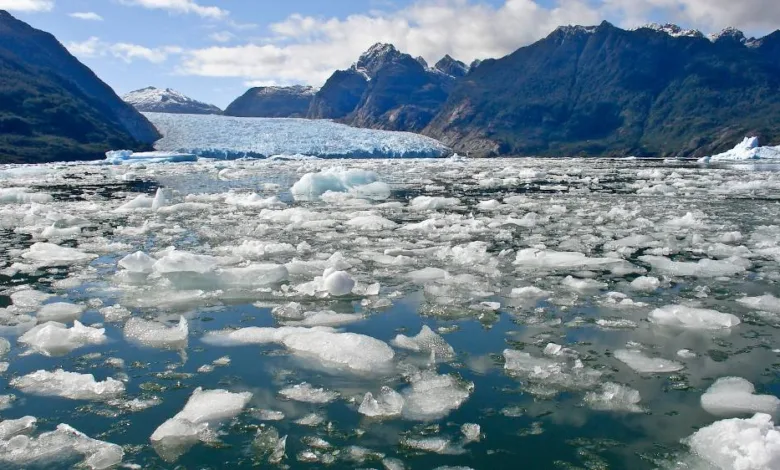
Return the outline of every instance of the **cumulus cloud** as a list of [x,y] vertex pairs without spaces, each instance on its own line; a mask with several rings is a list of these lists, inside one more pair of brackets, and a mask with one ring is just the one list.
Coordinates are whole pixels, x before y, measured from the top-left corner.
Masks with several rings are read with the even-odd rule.
[[51,11],[54,7],[54,0],[0,0],[0,9],[11,11],[34,12],[44,12]]
[[348,67],[360,54],[376,42],[388,42],[415,56],[423,56],[430,64],[447,54],[468,63],[474,59],[500,57],[547,35],[559,25],[578,24],[597,24],[605,19],[625,27],[632,27],[660,19],[713,32],[730,25],[762,33],[780,23],[780,11],[775,0],[597,0],[504,0],[499,5],[488,4],[480,0],[420,0],[408,6],[393,10],[378,10],[341,18],[326,18],[294,14],[280,22],[270,25],[272,36],[264,40],[230,47],[223,45],[189,51],[183,55],[179,71],[185,74],[215,77],[238,77],[248,82],[295,83],[322,84],[334,70]]
[[191,13],[206,18],[222,19],[229,15],[228,11],[215,6],[203,6],[193,0],[120,0],[122,4],[138,6],[149,9],[154,9],[167,10],[171,12],[182,13],[186,14]]
[[209,38],[215,42],[224,43],[230,42],[236,38],[235,34],[228,31],[222,31],[218,32],[215,32],[209,35]]
[[120,60],[127,63],[131,63],[137,60],[143,60],[151,63],[158,64],[165,62],[169,56],[184,53],[183,49],[176,46],[166,46],[155,48],[149,48],[144,46],[128,43],[111,43],[105,42],[96,37],[92,37],[87,40],[82,42],[73,42],[66,44],[66,48],[74,55],[81,58],[92,58],[109,56]]
[[68,15],[74,18],[90,21],[103,21],[103,18],[95,12],[75,12]]

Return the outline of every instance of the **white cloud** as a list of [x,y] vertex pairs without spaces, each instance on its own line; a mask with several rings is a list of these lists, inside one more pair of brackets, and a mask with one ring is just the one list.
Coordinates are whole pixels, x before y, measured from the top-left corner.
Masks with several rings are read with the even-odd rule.
[[75,12],[68,15],[71,17],[84,20],[91,21],[103,21],[103,18],[95,12]]
[[216,42],[225,43],[230,42],[236,38],[235,34],[228,31],[223,31],[219,32],[216,32],[209,35],[210,39]]
[[730,26],[762,32],[776,29],[780,19],[780,9],[777,0],[625,0],[603,0],[606,10],[617,11],[630,23],[641,23],[650,15],[663,17],[672,22],[683,22],[691,26],[715,31]]
[[166,46],[155,48],[149,48],[144,46],[128,43],[111,43],[105,42],[96,37],[92,37],[87,40],[82,42],[73,42],[66,44],[67,49],[74,55],[81,58],[112,57],[127,63],[131,63],[137,60],[144,60],[155,64],[159,64],[165,62],[169,56],[184,53],[183,49],[176,46]]
[[159,9],[179,13],[192,13],[207,18],[222,19],[229,15],[228,11],[215,6],[204,6],[197,3],[193,0],[119,0],[124,4],[138,6],[149,9]]
[[0,9],[5,10],[12,11],[35,12],[46,12],[51,11],[54,7],[54,0],[0,0]]

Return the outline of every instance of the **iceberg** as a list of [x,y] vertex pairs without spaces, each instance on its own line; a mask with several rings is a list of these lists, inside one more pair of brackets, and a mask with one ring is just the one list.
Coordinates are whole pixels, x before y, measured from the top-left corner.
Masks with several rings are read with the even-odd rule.
[[156,113],[145,113],[146,117],[154,124],[164,137],[155,144],[156,150],[178,154],[193,154],[199,157],[223,159],[254,158],[268,158],[280,155],[295,155],[325,158],[435,158],[448,156],[451,152],[449,148],[434,139],[411,133],[356,128],[326,120],[244,118],[210,115],[180,115]]
[[106,159],[104,163],[113,165],[117,165],[139,163],[153,164],[158,163],[176,163],[197,161],[197,156],[191,153],[173,152],[167,151],[135,152],[128,150],[115,150],[106,152]]
[[760,413],[748,419],[728,419],[716,422],[699,430],[686,440],[693,453],[718,469],[760,470],[780,468],[780,427],[775,426],[770,415]]
[[72,328],[67,328],[64,324],[51,321],[37,326],[30,330],[20,337],[18,341],[28,345],[35,351],[48,356],[64,355],[79,347],[96,344],[101,344],[107,341],[104,328],[97,329],[85,326],[76,320]]
[[770,147],[760,147],[758,137],[746,137],[743,141],[736,145],[733,149],[723,153],[711,156],[701,158],[698,162],[704,164],[722,162],[758,160],[780,160],[780,146]]
[[372,171],[356,169],[345,169],[336,167],[327,169],[317,173],[308,173],[302,176],[292,187],[290,191],[296,200],[305,201],[310,201],[318,199],[327,192],[347,192],[353,190],[357,191],[361,188],[370,185],[380,183],[378,174]]

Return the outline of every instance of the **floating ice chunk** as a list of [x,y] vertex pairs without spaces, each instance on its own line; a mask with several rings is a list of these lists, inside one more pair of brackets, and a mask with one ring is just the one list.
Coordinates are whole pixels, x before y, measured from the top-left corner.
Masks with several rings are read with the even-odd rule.
[[501,203],[494,199],[492,200],[480,201],[476,206],[478,210],[485,211],[493,211],[498,209],[501,207]]
[[660,358],[653,358],[646,355],[641,351],[637,350],[624,349],[614,350],[614,357],[624,363],[637,372],[642,373],[666,373],[679,371],[685,368],[683,365],[677,362]]
[[11,419],[0,421],[0,441],[6,441],[18,435],[28,435],[36,429],[37,418],[30,416],[17,419]]
[[57,302],[44,305],[36,314],[39,321],[46,321],[67,322],[79,318],[86,309],[86,306],[62,302]]
[[702,407],[709,413],[717,416],[730,417],[736,417],[744,415],[751,415],[757,413],[764,413],[774,416],[780,411],[780,398],[770,395],[756,395],[753,384],[742,378],[734,377],[719,378],[702,396],[701,401]]
[[391,230],[399,226],[396,223],[383,217],[375,215],[368,215],[366,216],[360,216],[353,218],[346,222],[346,225],[353,228],[364,231],[382,231]]
[[591,279],[578,279],[571,276],[567,276],[562,282],[562,285],[571,289],[582,292],[594,291],[604,289],[609,286],[606,283]]
[[503,352],[505,359],[504,369],[511,375],[527,379],[532,384],[540,384],[544,387],[549,388],[552,393],[561,390],[574,390],[592,388],[600,381],[601,373],[595,370],[585,367],[582,362],[572,354],[567,354],[555,359],[543,358],[538,358],[524,352],[508,349]]
[[727,329],[739,325],[741,322],[739,318],[734,315],[721,313],[714,310],[695,308],[679,305],[671,305],[653,310],[649,315],[649,319],[653,324],[686,328],[710,330]]
[[212,332],[205,334],[203,341],[209,344],[228,346],[233,345],[279,343],[303,358],[314,358],[325,366],[340,368],[360,372],[372,372],[385,370],[391,366],[395,353],[385,342],[368,336],[352,333],[341,333],[325,328],[306,328],[296,327],[266,328],[251,327],[232,331]]
[[446,271],[438,268],[428,267],[420,270],[410,272],[406,275],[411,281],[420,284],[446,279],[449,275]]
[[279,394],[286,399],[296,401],[308,403],[323,404],[332,402],[339,398],[340,394],[336,392],[327,390],[323,388],[315,388],[310,384],[304,382],[304,383],[285,388],[279,391]]
[[427,196],[419,196],[410,201],[410,207],[417,210],[437,210],[451,208],[460,204],[460,200],[456,198],[437,197]]
[[31,204],[29,203],[46,204],[52,202],[54,198],[50,195],[45,193],[38,193],[30,192],[25,188],[2,188],[0,191],[0,204]]
[[39,266],[64,266],[88,263],[98,257],[97,255],[83,252],[74,248],[64,247],[55,244],[38,242],[31,246],[27,251],[22,254],[22,258],[32,262]]
[[769,160],[780,159],[780,147],[760,147],[758,137],[746,137],[732,149],[723,153],[707,157],[701,158],[698,162],[703,164],[721,162],[739,161],[754,160]]
[[105,307],[100,309],[99,311],[104,317],[106,322],[118,322],[123,320],[131,316],[131,312],[125,308],[120,305],[116,304],[116,305]]
[[366,170],[354,169],[346,169],[337,167],[328,169],[318,173],[308,173],[302,176],[300,180],[295,183],[290,190],[293,196],[297,200],[317,200],[324,194],[329,191],[336,192],[346,192],[358,187],[370,184],[379,181],[379,177],[375,172]]
[[[52,465],[56,466],[58,462],[67,461],[75,454],[80,454],[86,458],[81,465],[94,470],[102,470],[114,467],[122,462],[124,452],[120,446],[106,442],[93,439],[65,424],[60,424],[55,431],[42,433],[36,438],[21,434],[6,440],[0,438],[0,462],[19,468],[42,465]],[[35,419],[29,417],[21,419],[30,421]]]
[[269,464],[275,465],[280,463],[285,458],[287,436],[280,437],[279,433],[274,427],[262,425],[258,430],[252,444],[253,448],[262,456],[267,458]]
[[676,218],[672,218],[665,222],[665,225],[672,228],[682,229],[686,228],[693,229],[699,229],[706,228],[706,224],[702,221],[700,217],[689,211],[686,215]]
[[16,397],[15,395],[7,394],[5,395],[0,395],[0,410],[4,410],[10,408],[11,408],[13,402],[15,401]]
[[139,251],[121,259],[118,263],[118,266],[127,271],[132,273],[149,274],[154,271],[156,260],[147,255],[146,253]]
[[0,358],[4,357],[9,351],[10,353],[11,346],[10,342],[7,339],[0,337]]
[[171,198],[170,191],[164,188],[158,188],[154,197],[151,208],[153,211],[157,211],[162,208],[171,204]]
[[162,274],[181,273],[193,273],[204,274],[213,271],[219,264],[219,259],[210,256],[198,255],[182,251],[175,250],[156,261],[153,266],[154,270]]
[[528,287],[513,288],[510,294],[511,297],[517,299],[524,301],[538,301],[548,299],[552,294],[552,293],[533,286],[526,286]]
[[127,150],[106,151],[106,158],[105,163],[115,165],[142,163],[147,164],[170,163],[193,162],[197,161],[197,156],[189,153],[182,153],[166,151],[134,152]]
[[54,296],[51,294],[45,293],[35,290],[28,290],[30,289],[16,292],[10,295],[13,305],[16,309],[20,309],[24,311],[31,311],[35,310],[44,302]]
[[363,185],[361,185],[351,188],[350,193],[356,197],[376,201],[382,201],[391,197],[391,188],[387,183],[380,181],[375,181],[375,182]]
[[677,356],[684,359],[691,359],[697,357],[695,353],[688,349],[682,349],[678,351],[677,352]]
[[431,371],[423,371],[412,378],[411,386],[402,392],[405,402],[402,413],[405,418],[420,421],[426,421],[439,419],[444,417],[454,410],[460,407],[469,397],[474,387],[474,383],[463,383],[449,375],[439,375]]
[[371,392],[366,393],[362,402],[358,410],[359,413],[369,417],[388,417],[397,416],[401,414],[405,402],[403,396],[389,387],[384,386],[375,398]]
[[26,344],[36,351],[48,356],[62,355],[83,346],[104,343],[107,339],[105,335],[105,329],[100,329],[87,327],[75,320],[73,328],[68,328],[63,323],[49,322],[37,326],[27,332],[19,338],[19,342]]
[[551,250],[541,250],[533,248],[529,248],[518,251],[515,261],[515,265],[525,268],[539,268],[556,269],[579,268],[593,268],[604,267],[605,269],[613,265],[623,263],[623,260],[610,258],[589,258],[584,253],[574,252],[559,252]]
[[231,251],[236,255],[247,259],[254,260],[263,259],[274,256],[288,255],[297,253],[296,247],[288,243],[270,242],[265,242],[257,240],[246,240],[239,246]]
[[276,196],[271,196],[266,199],[255,193],[247,194],[242,194],[228,193],[224,200],[225,204],[231,205],[239,207],[263,209],[268,208],[282,208],[287,205]]
[[335,327],[342,326],[360,321],[366,318],[361,314],[350,314],[338,313],[331,311],[320,311],[318,312],[307,312],[303,313],[303,317],[298,321],[289,321],[284,324],[295,326],[300,326],[313,327],[318,326]]
[[105,400],[113,398],[124,393],[125,387],[122,382],[109,378],[101,382],[96,381],[92,374],[82,374],[59,369],[53,372],[41,370],[11,380],[10,385],[28,394],[46,396],[55,396],[77,400]]
[[400,445],[411,449],[445,455],[456,455],[465,453],[465,449],[460,446],[451,443],[449,439],[441,437],[426,437],[424,438],[404,438],[400,440]]
[[181,411],[158,427],[151,436],[150,440],[158,454],[166,460],[171,461],[176,459],[199,441],[213,441],[220,424],[239,415],[252,397],[251,392],[234,393],[223,390],[204,390],[198,387],[193,393]]
[[132,211],[140,209],[151,209],[155,198],[150,197],[146,195],[140,195],[129,201],[115,209],[116,212],[125,212]]
[[136,341],[147,346],[162,348],[179,348],[187,345],[189,332],[187,320],[181,315],[178,325],[169,327],[162,323],[155,321],[150,321],[135,317],[128,320],[124,327],[124,336],[129,339]]
[[719,470],[766,470],[780,468],[780,427],[775,426],[770,415],[760,413],[748,419],[740,419],[736,418],[719,421],[701,429],[685,440],[690,447],[693,453]]
[[639,404],[641,400],[640,393],[632,388],[615,383],[607,382],[601,386],[601,391],[597,392],[588,392],[584,399],[585,403],[593,409],[603,411],[614,411],[621,412],[640,413],[645,411]]
[[419,334],[413,337],[398,334],[392,341],[391,344],[397,347],[414,351],[430,354],[437,359],[447,360],[453,358],[455,354],[454,350],[441,336],[436,333],[427,325],[423,325]]
[[756,297],[745,297],[736,301],[752,309],[774,313],[780,313],[780,299],[770,294]]
[[323,277],[323,287],[330,295],[337,296],[344,296],[350,294],[355,286],[355,281],[349,274],[343,271],[329,271],[327,269]]
[[695,263],[691,262],[677,262],[661,256],[644,255],[639,257],[640,260],[651,265],[653,269],[669,275],[678,276],[707,278],[729,276],[744,273],[751,264],[749,261],[739,258],[732,258],[725,260],[718,260],[702,259]]
[[285,266],[276,264],[251,264],[247,267],[222,269],[216,273],[216,279],[220,282],[216,285],[226,288],[249,288],[265,286],[279,283],[287,279],[288,275],[288,271]]
[[480,425],[473,423],[466,423],[461,426],[461,432],[464,438],[464,443],[479,442],[481,439],[481,429]]
[[660,280],[655,277],[643,276],[637,278],[630,283],[631,289],[640,292],[655,292],[660,286]]

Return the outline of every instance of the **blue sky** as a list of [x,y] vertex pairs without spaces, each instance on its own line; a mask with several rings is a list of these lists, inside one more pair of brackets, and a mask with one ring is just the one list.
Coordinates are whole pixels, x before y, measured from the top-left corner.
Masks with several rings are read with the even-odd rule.
[[224,106],[255,84],[310,84],[318,87],[335,69],[347,67],[374,42],[391,42],[404,51],[425,57],[430,63],[448,53],[469,63],[472,59],[502,56],[544,36],[560,24],[596,24],[604,19],[628,28],[652,21],[672,22],[709,33],[734,25],[750,35],[762,35],[780,27],[780,2],[774,0],[329,0],[0,0],[0,9],[7,9],[20,19],[53,34],[120,94],[147,86],[172,87],[194,98]]

